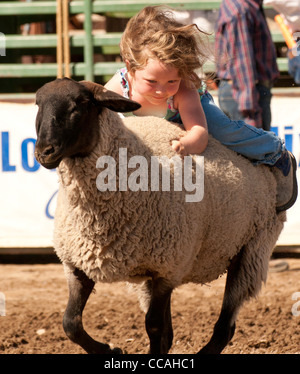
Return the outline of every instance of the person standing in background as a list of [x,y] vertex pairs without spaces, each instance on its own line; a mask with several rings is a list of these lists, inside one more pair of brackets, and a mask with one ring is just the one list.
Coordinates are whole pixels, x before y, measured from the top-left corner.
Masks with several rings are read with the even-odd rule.
[[276,52],[266,20],[262,6],[263,0],[223,0],[221,4],[216,29],[215,47],[216,55],[217,75],[220,79],[219,90],[219,104],[222,110],[233,120],[242,120],[251,125],[269,131],[271,124],[271,89],[275,80],[279,77],[279,71],[276,62]]
[[293,78],[296,84],[300,86],[300,0],[265,0],[265,4],[270,6],[274,8],[279,13],[283,20],[283,22],[289,30],[291,37],[294,41],[295,46],[292,48],[287,44],[289,49],[287,54],[288,60],[288,72]]

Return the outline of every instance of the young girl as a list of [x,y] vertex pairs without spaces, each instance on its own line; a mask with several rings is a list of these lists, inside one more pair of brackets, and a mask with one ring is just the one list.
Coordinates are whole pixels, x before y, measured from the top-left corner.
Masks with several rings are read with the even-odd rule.
[[273,170],[278,182],[278,192],[277,211],[286,210],[295,203],[297,192],[297,185],[295,173],[296,165],[294,157],[286,150],[283,141],[273,133],[262,130],[246,124],[242,121],[231,121],[214,103],[212,96],[206,91],[205,86],[196,72],[200,71],[206,59],[206,54],[202,50],[201,32],[196,25],[185,25],[178,22],[173,18],[172,12],[161,6],[150,6],[143,9],[128,22],[120,43],[121,54],[126,67],[117,72],[111,80],[106,84],[106,88],[133,100],[141,104],[141,108],[135,112],[124,115],[146,116],[151,115],[165,118],[170,121],[182,124],[187,131],[186,135],[172,142],[173,149],[183,156],[189,154],[200,154],[205,150],[208,140],[208,132],[226,146],[248,158],[255,164],[266,164],[272,166],[277,166]]

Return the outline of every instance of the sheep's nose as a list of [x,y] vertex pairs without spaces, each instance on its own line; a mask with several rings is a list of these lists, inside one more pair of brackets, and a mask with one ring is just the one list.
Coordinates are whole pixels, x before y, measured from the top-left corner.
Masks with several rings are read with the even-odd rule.
[[40,155],[44,156],[48,156],[54,153],[55,149],[54,146],[50,145],[44,148],[42,154]]
[[55,153],[55,148],[53,145],[49,145],[45,147],[44,148],[40,147],[36,144],[35,151],[35,156],[38,161],[38,162],[42,163],[43,162],[48,158]]

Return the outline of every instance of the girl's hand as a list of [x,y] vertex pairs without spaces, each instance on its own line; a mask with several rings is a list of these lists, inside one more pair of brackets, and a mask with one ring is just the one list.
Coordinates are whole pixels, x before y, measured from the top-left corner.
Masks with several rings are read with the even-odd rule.
[[184,145],[179,141],[181,140],[172,140],[171,143],[171,145],[175,152],[176,152],[182,157],[187,156],[188,153],[186,151]]

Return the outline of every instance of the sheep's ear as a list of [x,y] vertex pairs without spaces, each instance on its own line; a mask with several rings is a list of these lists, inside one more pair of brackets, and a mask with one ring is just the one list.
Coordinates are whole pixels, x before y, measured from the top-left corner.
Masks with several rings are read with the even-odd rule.
[[134,101],[128,99],[114,92],[107,89],[101,85],[93,82],[87,81],[80,81],[79,83],[85,86],[93,95],[96,103],[109,109],[116,112],[130,112],[139,109],[141,105]]

